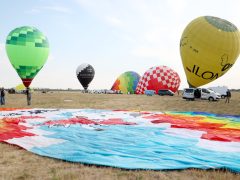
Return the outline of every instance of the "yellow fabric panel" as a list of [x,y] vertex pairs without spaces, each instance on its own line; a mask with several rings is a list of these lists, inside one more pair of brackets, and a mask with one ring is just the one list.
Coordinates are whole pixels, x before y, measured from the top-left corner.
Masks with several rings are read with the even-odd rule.
[[[15,88],[17,91],[21,91],[26,90],[26,87],[22,84],[20,84],[15,87]],[[31,87],[30,90],[30,91],[34,91]]]
[[18,87],[17,85],[15,89],[19,91],[27,89],[26,88],[23,84],[19,84]]
[[121,82],[119,86],[119,90],[120,89],[122,93],[127,94],[128,89],[127,91],[126,81],[125,83],[126,80],[124,76],[122,74],[119,78],[120,82]]

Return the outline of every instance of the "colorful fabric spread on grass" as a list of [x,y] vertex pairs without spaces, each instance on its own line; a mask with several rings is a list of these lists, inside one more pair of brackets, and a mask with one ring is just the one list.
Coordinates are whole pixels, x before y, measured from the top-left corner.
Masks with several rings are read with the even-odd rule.
[[0,109],[0,142],[5,142],[10,144],[14,144],[39,155],[60,159],[73,162],[117,167],[129,169],[144,169],[163,170],[193,168],[209,169],[216,168],[225,168],[238,173],[240,172],[240,116],[232,115],[220,115],[201,112],[143,112],[118,110],[76,109]]

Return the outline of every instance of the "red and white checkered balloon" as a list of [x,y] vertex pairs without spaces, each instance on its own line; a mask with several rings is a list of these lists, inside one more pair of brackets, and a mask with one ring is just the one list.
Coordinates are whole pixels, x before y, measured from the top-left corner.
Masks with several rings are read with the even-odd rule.
[[136,94],[144,94],[144,91],[147,90],[155,90],[156,94],[157,93],[159,89],[169,89],[174,92],[175,92],[178,90],[181,81],[179,75],[175,71],[170,68],[166,66],[155,66],[146,71],[139,81],[139,82],[136,89]]

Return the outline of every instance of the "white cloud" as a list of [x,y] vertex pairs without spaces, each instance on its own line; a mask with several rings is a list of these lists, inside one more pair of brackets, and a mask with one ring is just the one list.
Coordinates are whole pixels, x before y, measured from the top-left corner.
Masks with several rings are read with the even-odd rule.
[[51,61],[55,60],[55,59],[54,55],[50,52],[50,53],[48,57],[47,61]]
[[124,23],[119,19],[115,17],[106,16],[108,17],[105,18],[107,22],[111,25],[115,27],[123,27],[124,25]]
[[10,63],[8,63],[8,58],[6,54],[5,48],[5,44],[1,43],[0,44],[0,62],[1,66],[3,66]]
[[25,13],[30,14],[36,14],[41,12],[40,9],[36,8],[32,8],[32,9],[25,11]]
[[[167,5],[169,8],[169,12],[170,10],[169,14],[174,14],[176,18],[177,16],[179,19],[184,12],[187,6],[187,5],[187,1],[182,1],[184,0],[179,1],[173,0],[167,0],[166,3],[167,1]],[[192,3],[190,2],[188,2],[188,3]]]
[[35,7],[29,10],[25,11],[25,13],[34,14],[40,13],[44,11],[50,11],[59,13],[63,13],[68,14],[72,13],[72,10],[69,8],[62,6],[45,6],[41,7]]
[[46,7],[42,7],[42,9],[53,11],[63,13],[71,13],[72,11],[68,8],[61,6],[44,6]]
[[8,87],[12,87],[21,82],[21,81],[18,76],[16,72],[12,66],[7,56],[5,48],[5,44],[1,43],[0,44],[0,68],[1,66],[0,75],[0,86]]
[[132,54],[137,57],[148,58],[160,58],[162,57],[161,52],[161,48],[137,48],[133,50]]
[[87,7],[91,7],[95,6],[96,2],[95,4],[94,1],[88,0],[76,0],[77,3],[81,6],[86,8]]
[[4,44],[0,43],[0,50],[1,52],[4,48]]

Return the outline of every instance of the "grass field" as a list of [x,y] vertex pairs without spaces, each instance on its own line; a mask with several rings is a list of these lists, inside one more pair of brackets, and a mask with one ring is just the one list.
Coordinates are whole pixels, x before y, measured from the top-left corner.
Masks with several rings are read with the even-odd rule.
[[[223,170],[204,170],[192,169],[177,171],[129,171],[116,168],[89,166],[76,163],[62,162],[64,161],[39,156],[26,151],[18,147],[7,144],[0,143],[0,179],[110,179],[188,179],[214,179],[219,180],[223,179],[234,180],[240,179],[240,175]],[[32,95],[32,105],[27,107],[26,96],[22,94],[11,95],[7,94],[5,107],[10,107],[21,108],[26,107],[35,108],[87,108],[110,109],[141,110],[139,111],[200,111],[225,114],[233,114],[240,115],[240,93],[234,92],[233,91],[231,100],[229,104],[225,104],[225,100],[221,100],[218,102],[210,102],[202,100],[192,101],[185,101],[178,95],[171,97],[160,96],[130,95],[100,94],[83,94],[75,92],[49,92],[45,94],[38,92],[34,92]]]

